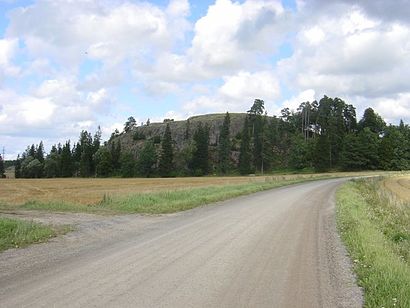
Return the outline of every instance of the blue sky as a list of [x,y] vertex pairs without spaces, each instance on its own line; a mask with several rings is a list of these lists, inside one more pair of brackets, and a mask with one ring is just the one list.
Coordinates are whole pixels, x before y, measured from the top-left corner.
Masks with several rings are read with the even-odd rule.
[[337,0],[333,1],[227,0],[205,1],[171,0],[144,1],[108,0],[68,1],[36,0],[30,1],[0,0],[0,127],[0,146],[6,148],[6,158],[10,159],[23,151],[27,145],[44,140],[47,149],[54,143],[78,139],[79,132],[84,129],[94,131],[100,125],[106,138],[116,128],[121,130],[126,119],[132,115],[140,122],[161,121],[165,118],[183,119],[196,114],[231,111],[236,112],[246,111],[255,98],[263,98],[269,115],[278,114],[283,107],[294,109],[303,101],[319,99],[324,95],[337,96],[356,106],[359,118],[365,107],[372,107],[390,123],[397,123],[401,118],[410,123],[410,85],[404,76],[410,76],[410,48],[409,1],[386,2],[381,0],[367,1]]

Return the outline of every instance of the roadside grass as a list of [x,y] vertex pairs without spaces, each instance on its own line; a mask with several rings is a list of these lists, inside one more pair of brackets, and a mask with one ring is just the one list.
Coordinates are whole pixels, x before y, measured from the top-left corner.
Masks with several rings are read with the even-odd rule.
[[24,247],[30,244],[35,243],[44,242],[51,238],[56,236],[59,234],[67,232],[69,228],[63,228],[57,229],[44,225],[26,221],[6,218],[0,218],[0,251],[2,251],[11,248],[17,248]]
[[383,178],[376,178],[351,181],[343,185],[337,192],[337,221],[339,231],[353,261],[359,284],[364,290],[365,302],[365,307],[410,307],[410,205],[402,201],[383,188],[382,184]]
[[172,213],[186,210],[203,205],[269,189],[308,181],[331,178],[335,177],[325,175],[308,177],[304,176],[288,179],[284,176],[282,180],[277,177],[266,177],[264,181],[259,180],[243,184],[217,185],[195,188],[134,193],[125,195],[114,195],[106,194],[99,203],[86,205],[64,202],[48,202],[30,201],[14,208],[34,210],[62,211],[77,212],[85,212],[105,214],[126,213],[161,214]]

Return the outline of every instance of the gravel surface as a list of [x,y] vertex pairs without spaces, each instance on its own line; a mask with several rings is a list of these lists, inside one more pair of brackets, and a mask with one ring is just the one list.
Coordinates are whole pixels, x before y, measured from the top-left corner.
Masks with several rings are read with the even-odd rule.
[[349,259],[336,231],[334,215],[334,192],[344,179],[305,183],[271,190],[172,215],[144,216],[140,215],[104,216],[85,214],[53,214],[36,212],[0,213],[1,216],[15,216],[47,223],[73,225],[77,230],[44,244],[33,245],[24,249],[11,249],[0,254],[0,307],[210,307],[362,307],[362,292],[356,285]]

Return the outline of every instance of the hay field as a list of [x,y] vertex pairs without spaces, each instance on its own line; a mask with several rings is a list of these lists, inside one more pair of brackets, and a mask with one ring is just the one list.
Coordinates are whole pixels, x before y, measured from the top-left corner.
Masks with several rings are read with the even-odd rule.
[[193,178],[133,178],[129,179],[115,178],[102,179],[100,178],[70,178],[48,179],[4,179],[0,181],[0,204],[5,205],[19,205],[29,201],[40,201],[45,202],[56,201],[60,201],[86,205],[95,204],[101,201],[105,195],[127,195],[140,192],[149,192],[184,189],[196,187],[203,187],[219,185],[225,185],[240,184],[258,181],[264,181],[266,177],[197,177]]
[[125,196],[143,192],[154,192],[187,189],[201,187],[235,185],[255,182],[299,180],[308,179],[363,175],[375,175],[374,172],[357,172],[355,173],[334,173],[312,174],[298,174],[259,176],[194,177],[176,178],[75,178],[39,179],[13,179],[9,178],[0,180],[0,206],[4,207],[20,205],[29,201],[52,202],[65,202],[83,205],[92,205],[97,204],[103,200],[105,196]]
[[399,177],[395,177],[387,178],[383,183],[386,188],[397,196],[404,201],[410,202],[410,177],[408,174],[407,176]]

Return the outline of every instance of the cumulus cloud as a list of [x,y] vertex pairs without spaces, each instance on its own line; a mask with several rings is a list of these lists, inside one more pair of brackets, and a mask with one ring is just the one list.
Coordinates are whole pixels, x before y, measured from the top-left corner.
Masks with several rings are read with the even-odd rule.
[[262,71],[253,73],[241,71],[236,74],[223,77],[223,84],[215,91],[214,95],[202,95],[185,103],[184,108],[189,114],[212,112],[223,112],[227,111],[236,112],[245,112],[252,104],[255,98],[259,98],[265,100],[265,107],[270,108],[280,96],[280,88],[279,83],[275,75],[270,71]]
[[[110,2],[93,0],[75,2],[68,0],[59,1],[43,0],[23,8],[18,8],[10,13],[10,23],[6,32],[7,38],[18,38],[22,41],[29,56],[34,60],[44,58],[56,63],[63,69],[71,74],[76,72],[81,64],[88,61],[101,61],[101,68],[95,72],[91,72],[87,79],[107,87],[107,75],[117,75],[117,84],[122,81],[124,66],[134,65],[135,68],[140,67],[137,63],[145,63],[154,62],[157,54],[172,50],[177,42],[185,38],[185,32],[189,30],[190,25],[186,18],[189,13],[189,4],[187,0],[172,0],[165,9],[147,2],[114,1]],[[149,69],[149,65],[140,69]]]
[[340,10],[344,10],[353,6],[356,8],[360,9],[367,14],[376,18],[387,21],[398,21],[406,23],[410,22],[409,18],[410,14],[410,4],[408,0],[396,0],[392,1],[376,0],[335,0],[331,1],[321,0],[303,0],[304,6],[316,10],[323,10],[325,9],[333,11]]
[[0,81],[2,80],[1,79],[7,76],[15,76],[19,74],[20,70],[20,68],[16,66],[12,63],[12,60],[16,53],[18,48],[18,40],[16,39],[0,39]]
[[294,44],[294,53],[290,58],[280,61],[279,66],[280,75],[286,80],[289,87],[297,91],[303,91],[307,89],[313,89],[318,93],[326,94],[331,96],[364,98],[373,99],[384,97],[391,97],[396,94],[410,92],[410,86],[402,76],[410,74],[410,51],[408,43],[410,39],[410,27],[404,24],[396,23],[382,23],[373,17],[367,15],[355,6],[351,6],[349,10],[345,10],[330,18],[322,12],[317,12],[315,16],[315,22],[304,25],[299,31]]

